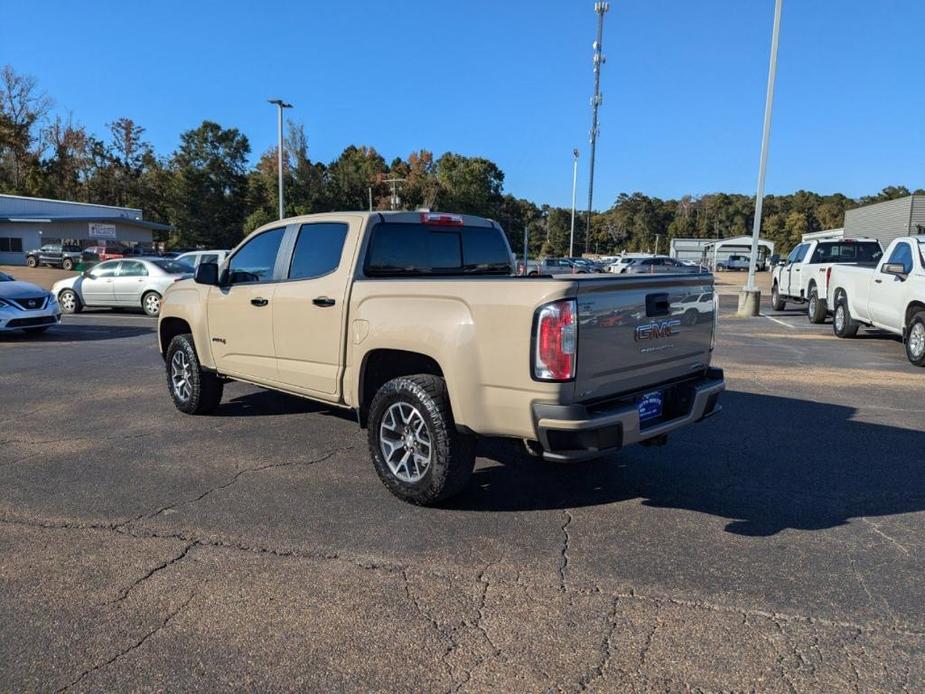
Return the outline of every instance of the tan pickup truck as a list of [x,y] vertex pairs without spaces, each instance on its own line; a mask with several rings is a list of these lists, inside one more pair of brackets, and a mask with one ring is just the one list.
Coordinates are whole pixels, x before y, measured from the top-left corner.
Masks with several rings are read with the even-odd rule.
[[476,436],[522,438],[531,452],[553,461],[577,461],[602,456],[632,443],[664,443],[667,433],[717,412],[717,397],[724,387],[723,372],[710,366],[717,308],[711,275],[645,275],[515,276],[508,240],[497,223],[477,217],[429,212],[344,212],[297,217],[266,225],[248,236],[221,265],[200,264],[193,279],[176,282],[163,296],[158,332],[171,397],[182,412],[202,415],[218,407],[226,380],[238,380],[354,410],[368,433],[370,453],[380,478],[392,493],[412,503],[431,504],[461,491],[474,467]]

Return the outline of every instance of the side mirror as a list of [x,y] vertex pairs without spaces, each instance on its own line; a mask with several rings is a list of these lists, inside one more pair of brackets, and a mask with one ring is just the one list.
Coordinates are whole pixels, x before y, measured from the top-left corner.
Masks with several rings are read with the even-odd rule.
[[194,281],[199,284],[217,286],[219,283],[219,277],[218,266],[213,263],[202,263],[195,269]]
[[887,263],[883,265],[881,269],[883,273],[893,275],[903,279],[907,276],[904,265],[900,263]]

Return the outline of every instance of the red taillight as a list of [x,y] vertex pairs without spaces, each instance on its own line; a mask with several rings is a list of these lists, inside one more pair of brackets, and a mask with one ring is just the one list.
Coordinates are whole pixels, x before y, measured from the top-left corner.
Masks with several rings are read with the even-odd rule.
[[537,311],[534,362],[534,377],[539,380],[564,381],[573,379],[575,375],[577,344],[577,310],[575,300],[564,300],[545,305]]
[[421,223],[431,225],[464,226],[464,221],[462,216],[454,214],[423,212],[421,214]]

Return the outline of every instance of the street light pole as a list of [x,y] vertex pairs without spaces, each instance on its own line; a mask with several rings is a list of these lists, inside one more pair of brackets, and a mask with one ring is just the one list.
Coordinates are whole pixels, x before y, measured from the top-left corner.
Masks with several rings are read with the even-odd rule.
[[573,175],[572,196],[571,219],[569,257],[574,257],[574,243],[575,227],[576,205],[577,177],[579,151],[576,147],[573,151]]
[[280,99],[272,99],[267,101],[277,106],[278,110],[278,189],[279,219],[283,219],[285,215],[283,173],[283,109],[292,108],[292,104],[287,103]]
[[604,15],[610,8],[609,2],[595,2],[594,9],[598,16],[597,35],[596,40],[593,45],[594,94],[591,100],[592,110],[592,126],[590,134],[590,165],[585,237],[585,253],[589,250],[591,230],[591,218],[593,199],[594,169],[595,165],[596,143],[598,132],[598,112],[602,99],[600,91],[600,74],[602,65],[605,61],[602,51],[602,38]]
[[758,315],[761,296],[755,285],[755,276],[757,263],[758,243],[760,233],[768,147],[771,123],[779,39],[779,34],[783,0],[776,0],[772,34],[770,59],[759,166],[754,219],[753,224],[751,250],[747,283],[740,296],[740,305],[739,312],[746,315]]

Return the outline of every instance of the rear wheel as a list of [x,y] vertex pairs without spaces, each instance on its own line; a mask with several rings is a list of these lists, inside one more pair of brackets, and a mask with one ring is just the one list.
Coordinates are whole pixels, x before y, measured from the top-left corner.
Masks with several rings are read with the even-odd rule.
[[818,289],[814,286],[810,290],[810,295],[808,305],[808,318],[810,322],[815,324],[824,323],[827,313],[826,301],[818,298]]
[[62,262],[62,269],[66,271],[72,270],[74,265],[73,261],[69,258],[65,258]]
[[64,289],[59,295],[58,299],[62,312],[71,314],[81,312],[83,307],[80,299],[74,291],[70,289]]
[[836,299],[836,306],[833,321],[833,331],[836,336],[840,338],[849,338],[854,337],[857,333],[859,328],[859,324],[851,318],[847,303],[846,297],[842,296]]
[[33,268],[37,267],[38,263],[37,258],[33,257],[34,256],[29,256],[26,260],[26,264],[28,267]]
[[918,311],[913,317],[907,329],[907,334],[905,344],[906,354],[908,359],[913,365],[921,367],[925,365],[925,311]]
[[779,292],[778,285],[775,283],[772,288],[771,303],[773,310],[778,311],[783,311],[786,307],[786,301],[783,300]]
[[202,369],[191,334],[182,334],[174,337],[169,344],[166,357],[167,377],[169,392],[178,410],[188,414],[206,414],[214,410],[220,402],[223,394],[223,382],[216,374]]
[[157,317],[160,311],[161,297],[157,292],[151,291],[144,294],[142,298],[142,307],[147,315]]
[[475,437],[462,434],[457,430],[450,407],[445,381],[437,376],[421,374],[396,378],[386,383],[376,394],[370,407],[368,426],[368,443],[375,468],[383,484],[396,496],[413,504],[430,505],[450,497],[462,491],[472,473],[475,457]]

